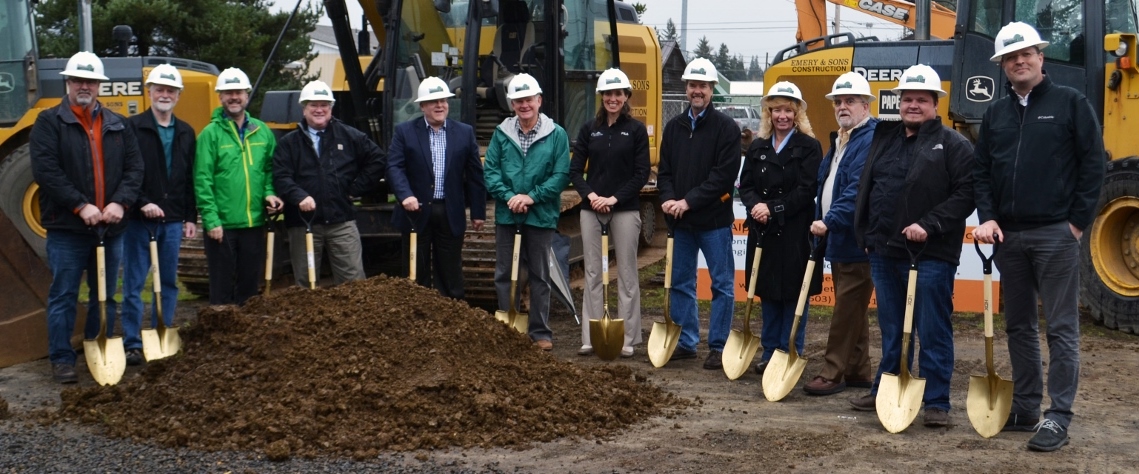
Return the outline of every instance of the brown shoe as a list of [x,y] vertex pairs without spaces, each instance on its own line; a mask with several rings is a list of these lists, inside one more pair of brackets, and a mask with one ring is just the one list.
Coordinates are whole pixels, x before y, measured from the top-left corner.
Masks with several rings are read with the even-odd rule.
[[860,411],[876,411],[876,395],[870,394],[864,396],[848,399],[853,409]]
[[873,380],[864,380],[852,379],[848,377],[845,380],[846,386],[849,388],[859,388],[868,389],[873,388]]
[[533,343],[539,348],[544,351],[551,351],[553,347],[552,341],[545,339],[539,339]]
[[821,376],[817,376],[813,379],[804,385],[803,390],[808,394],[821,396],[825,395],[829,395],[841,392],[846,389],[846,383],[844,382],[829,380]]
[[924,412],[924,425],[927,427],[945,427],[949,425],[949,415],[947,411],[936,407],[926,408]]

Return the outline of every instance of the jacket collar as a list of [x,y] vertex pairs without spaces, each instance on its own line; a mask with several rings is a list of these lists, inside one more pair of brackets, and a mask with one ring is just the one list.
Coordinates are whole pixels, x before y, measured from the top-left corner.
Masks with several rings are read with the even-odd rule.
[[[1046,71],[1042,71],[1043,77],[1040,83],[1033,87],[1028,96],[1030,99],[1038,97],[1046,93],[1051,89],[1053,84]],[[1011,81],[1006,81],[1005,86],[1008,98],[1013,102],[1017,102],[1019,96],[1012,87]]]

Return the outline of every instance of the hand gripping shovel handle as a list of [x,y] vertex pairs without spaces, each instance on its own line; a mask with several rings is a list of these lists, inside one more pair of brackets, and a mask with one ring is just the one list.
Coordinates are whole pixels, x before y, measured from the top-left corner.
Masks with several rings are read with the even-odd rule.
[[994,331],[992,301],[993,301],[992,288],[992,263],[999,246],[999,241],[994,241],[991,255],[986,255],[982,250],[978,241],[974,240],[975,248],[983,264],[984,284],[983,292],[984,294],[984,319],[986,344],[987,370],[990,375],[995,376],[995,369],[993,361],[993,343]]

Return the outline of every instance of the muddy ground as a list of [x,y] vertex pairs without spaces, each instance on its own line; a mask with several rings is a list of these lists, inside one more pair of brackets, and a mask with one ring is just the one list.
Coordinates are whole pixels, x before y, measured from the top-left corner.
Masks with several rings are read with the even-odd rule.
[[[641,345],[633,358],[608,363],[576,355],[580,332],[571,315],[555,302],[551,319],[555,334],[554,357],[587,367],[609,364],[623,365],[674,395],[699,402],[677,415],[653,418],[604,439],[565,438],[534,444],[527,448],[454,448],[414,451],[401,455],[383,452],[378,455],[413,469],[416,465],[449,466],[457,470],[512,472],[743,472],[747,471],[850,472],[1133,472],[1138,463],[1139,417],[1135,410],[1134,395],[1139,389],[1139,338],[1103,329],[1086,320],[1083,326],[1081,386],[1077,398],[1070,445],[1054,453],[1031,453],[1024,447],[1032,433],[1003,433],[991,439],[981,438],[971,427],[964,409],[969,375],[984,373],[984,344],[978,315],[955,315],[957,363],[953,380],[951,427],[932,429],[916,424],[899,434],[886,433],[873,413],[851,411],[846,399],[868,393],[860,388],[825,397],[806,396],[798,387],[780,403],[767,402],[760,392],[761,377],[750,372],[734,382],[726,379],[722,372],[701,369],[707,347],[700,345],[700,359],[672,363],[661,369],[652,368]],[[35,410],[58,408],[60,387],[50,380],[50,365],[43,360],[0,370],[0,395],[8,402],[16,423]],[[822,308],[813,312],[808,328],[804,381],[819,371],[829,319]],[[997,333],[997,372],[1007,378],[1011,376],[1002,331]],[[192,321],[201,303],[183,302],[177,318]],[[645,328],[662,319],[659,308],[645,308]],[[99,429],[67,422],[61,427],[81,433]],[[646,299],[660,290],[645,277]],[[872,319],[872,354],[878,352],[876,325]],[[94,384],[84,370],[80,370],[81,386]],[[742,317],[742,304],[737,309],[737,327]],[[139,369],[130,368],[126,377],[137,375]]]

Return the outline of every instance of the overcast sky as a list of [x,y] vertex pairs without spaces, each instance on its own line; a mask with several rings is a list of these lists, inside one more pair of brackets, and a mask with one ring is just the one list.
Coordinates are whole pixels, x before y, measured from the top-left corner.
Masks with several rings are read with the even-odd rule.
[[[793,0],[688,0],[688,34],[687,49],[694,50],[701,36],[706,36],[716,52],[722,42],[727,45],[731,53],[743,55],[745,64],[749,63],[752,56],[758,56],[761,64],[765,62],[765,54],[773,56],[778,51],[794,44],[797,21]],[[859,36],[877,36],[881,39],[892,39],[900,36],[902,28],[847,8],[841,7],[841,25],[843,30]],[[642,22],[662,31],[670,17],[680,30],[683,0],[639,0],[649,6]],[[348,5],[353,26],[359,29],[362,13],[358,1],[349,0]],[[273,9],[290,11],[296,4],[296,0],[278,0]],[[836,5],[828,3],[827,14],[833,20]],[[316,5],[320,0],[301,0]],[[326,17],[321,24],[330,24]],[[633,4],[638,0],[625,0]]]

